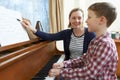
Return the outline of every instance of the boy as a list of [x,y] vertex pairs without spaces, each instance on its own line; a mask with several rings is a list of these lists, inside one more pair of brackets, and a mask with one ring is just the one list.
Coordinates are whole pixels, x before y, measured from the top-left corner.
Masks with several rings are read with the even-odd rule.
[[86,22],[88,26],[88,30],[91,32],[95,32],[96,34],[96,38],[92,40],[85,55],[81,56],[83,57],[78,57],[77,59],[69,60],[70,61],[65,61],[62,63],[57,63],[53,64],[53,69],[50,70],[49,75],[50,76],[58,76],[58,74],[60,78],[63,78],[63,80],[117,80],[117,77],[115,73],[116,73],[116,69],[118,61],[118,56],[115,44],[113,40],[111,39],[110,35],[107,31],[107,29],[113,22],[116,18],[116,12],[114,7],[110,4],[106,2],[102,2],[100,3],[96,3],[92,5],[88,8],[88,18]]

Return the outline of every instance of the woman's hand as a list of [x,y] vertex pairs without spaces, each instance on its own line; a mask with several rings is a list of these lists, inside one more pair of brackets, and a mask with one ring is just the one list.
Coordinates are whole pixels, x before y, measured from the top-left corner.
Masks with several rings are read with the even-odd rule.
[[33,32],[35,33],[37,30],[32,28],[32,26],[29,20],[28,20],[24,18],[23,18],[21,23],[24,28],[28,28],[29,29]]
[[24,18],[23,17],[21,24],[24,26],[22,27],[29,28],[31,27],[31,25],[30,21]]
[[60,69],[64,67],[64,64],[62,63],[54,63],[52,67],[54,68],[52,69]]

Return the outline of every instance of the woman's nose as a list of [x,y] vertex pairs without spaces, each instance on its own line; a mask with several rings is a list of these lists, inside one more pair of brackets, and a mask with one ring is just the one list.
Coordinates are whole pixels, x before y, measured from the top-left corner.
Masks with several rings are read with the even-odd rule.
[[74,20],[77,22],[80,22],[80,20],[78,19]]

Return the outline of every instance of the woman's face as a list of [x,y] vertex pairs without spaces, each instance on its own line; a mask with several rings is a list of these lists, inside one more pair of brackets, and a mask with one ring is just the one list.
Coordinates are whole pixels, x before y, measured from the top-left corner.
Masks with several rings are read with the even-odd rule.
[[83,13],[80,11],[76,11],[72,13],[69,19],[69,21],[71,24],[71,28],[76,29],[82,27],[83,23]]

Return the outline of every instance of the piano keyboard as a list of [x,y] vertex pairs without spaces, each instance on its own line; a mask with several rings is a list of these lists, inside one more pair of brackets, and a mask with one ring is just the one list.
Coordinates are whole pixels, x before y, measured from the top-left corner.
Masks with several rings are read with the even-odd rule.
[[[57,62],[58,63],[59,63],[64,61],[65,55],[61,55],[61,56]],[[47,78],[46,76],[44,80],[54,80],[55,78],[56,77],[51,77],[47,76]]]
[[60,62],[64,61],[65,55],[57,55],[53,56],[53,58],[41,69],[43,70],[41,70],[35,75],[36,76],[31,79],[34,80],[54,80],[56,78],[54,77],[49,77],[48,74],[49,70],[51,69],[53,64],[56,62]]

